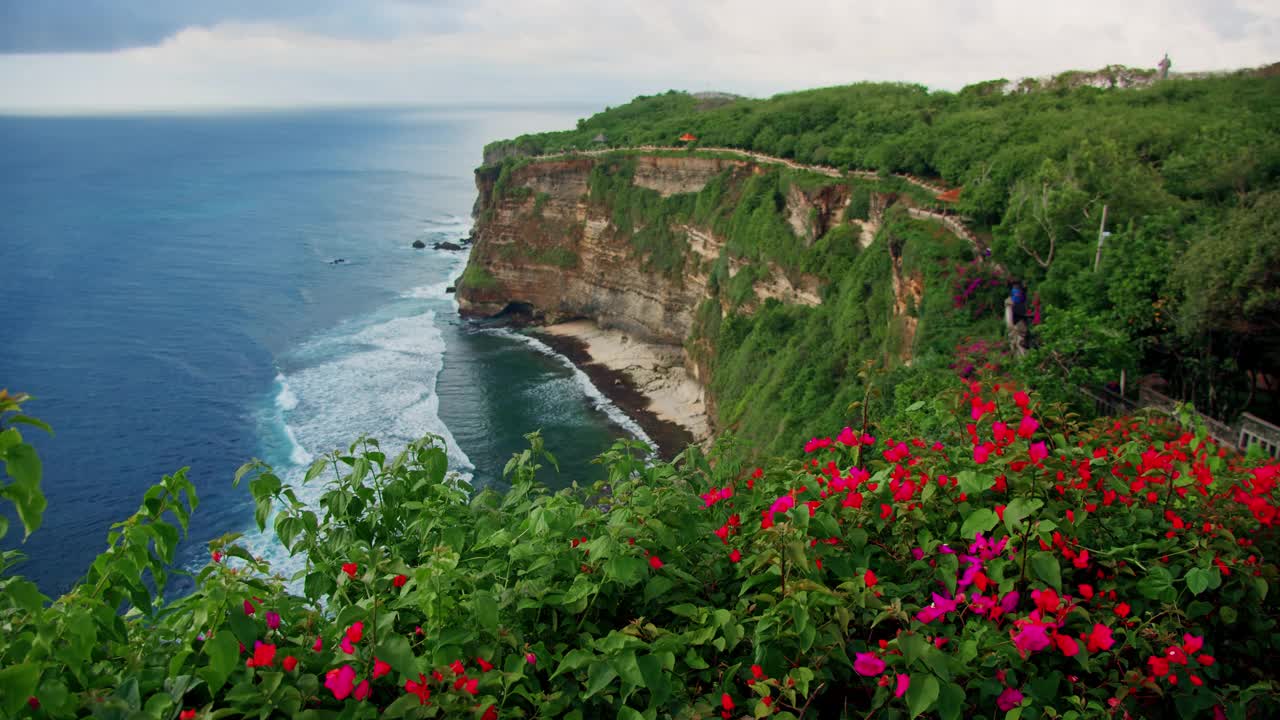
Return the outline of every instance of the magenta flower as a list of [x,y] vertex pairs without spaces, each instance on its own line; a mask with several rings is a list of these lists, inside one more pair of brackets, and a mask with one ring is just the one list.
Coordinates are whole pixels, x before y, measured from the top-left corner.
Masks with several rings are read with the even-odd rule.
[[850,427],[844,427],[836,438],[836,442],[846,446],[855,446],[859,442],[857,437]]
[[537,661],[537,656],[532,651],[526,654],[525,658],[528,664],[535,665]]
[[853,668],[858,674],[869,677],[877,676],[884,672],[886,666],[882,660],[871,653],[856,653]]
[[325,687],[329,689],[337,700],[343,700],[354,691],[356,672],[350,665],[344,665],[340,668],[331,670],[326,674]]
[[1043,441],[1032,443],[1029,447],[1028,453],[1032,461],[1037,464],[1044,460],[1048,455],[1047,447]]
[[956,600],[947,598],[936,593],[932,593],[932,598],[933,602],[928,606],[920,610],[915,618],[926,625],[956,610],[957,604]]
[[1021,623],[1018,632],[1013,635],[1013,642],[1018,650],[1024,657],[1029,653],[1043,650],[1049,647],[1051,641],[1047,631],[1047,626],[1033,621],[1018,621]]
[[243,601],[243,606],[244,614],[248,616],[254,615],[256,610],[254,605],[247,599]]
[[1012,591],[1005,594],[1000,600],[1001,609],[1006,613],[1011,613],[1016,609],[1021,595],[1016,591]]
[[1039,427],[1039,422],[1029,415],[1025,415],[1020,422],[1017,433],[1020,437],[1029,439]]
[[268,611],[265,616],[265,622],[267,627],[272,630],[275,630],[279,628],[281,624],[281,618],[279,614],[273,611]]
[[897,674],[896,679],[896,684],[894,693],[895,697],[902,697],[908,690],[910,683],[909,675],[905,674]]
[[997,700],[997,704],[1000,710],[1007,712],[1020,705],[1023,699],[1023,695],[1019,690],[1012,688],[1006,688],[1000,695]]

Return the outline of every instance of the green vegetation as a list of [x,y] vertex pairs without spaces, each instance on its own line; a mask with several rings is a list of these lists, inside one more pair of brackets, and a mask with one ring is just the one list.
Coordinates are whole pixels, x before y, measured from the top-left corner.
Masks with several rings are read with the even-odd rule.
[[465,287],[477,289],[489,289],[497,286],[497,281],[486,269],[478,265],[472,264],[468,264],[458,282],[459,287]]
[[[449,471],[441,439],[429,436],[392,455],[368,437],[316,459],[302,483],[323,486],[318,503],[308,504],[263,462],[246,463],[234,476],[252,495],[258,522],[307,563],[293,578],[281,578],[230,534],[215,540],[186,597],[165,598],[166,567],[198,501],[181,470],[147,492],[138,513],[111,529],[107,550],[69,593],[52,601],[21,576],[0,577],[0,717],[172,718],[519,718],[924,717],[1274,717],[1280,710],[1273,656],[1280,619],[1277,465],[1220,456],[1202,428],[1193,434],[1164,416],[1076,426],[1023,392],[954,383],[947,392],[914,403],[896,418],[901,440],[880,440],[849,428],[751,468],[714,449],[710,457],[691,447],[670,464],[646,461],[647,448],[624,440],[599,457],[608,480],[551,494],[537,479],[557,464],[536,432],[506,466],[507,492],[475,492]],[[25,398],[0,395],[0,453],[8,478],[0,497],[14,501],[28,534],[39,526],[39,460],[10,421],[41,425],[18,414]],[[3,552],[0,572],[20,559],[16,551]]]
[[[1212,79],[1162,81],[1146,89],[1120,90],[1074,87],[1082,76],[1069,72],[1044,85],[1005,94],[1002,82],[980,84],[953,94],[910,85],[862,84],[707,105],[681,92],[644,97],[580,121],[575,130],[527,136],[489,146],[490,152],[554,153],[590,146],[590,138],[603,131],[614,146],[670,145],[685,131],[699,136],[698,147],[742,148],[813,164],[879,171],[880,181],[849,180],[852,198],[845,217],[866,218],[874,193],[900,193],[915,207],[940,206],[923,190],[889,174],[904,171],[963,188],[956,210],[970,218],[1010,277],[1022,279],[1041,302],[1045,319],[1076,310],[1089,318],[1089,335],[1115,337],[1134,350],[1118,365],[1091,368],[1094,377],[1117,378],[1121,369],[1162,375],[1186,398],[1213,415],[1229,419],[1243,410],[1280,417],[1275,393],[1258,393],[1259,377],[1273,370],[1280,347],[1280,276],[1274,271],[1280,252],[1280,75],[1246,72]],[[809,272],[832,282],[841,297],[854,252],[829,241],[816,251],[796,242],[782,212],[790,183],[837,183],[767,166],[764,173],[744,180],[727,175],[709,184],[687,208],[687,199],[636,202],[619,172],[616,185],[592,190],[596,202],[625,198],[634,227],[689,219],[729,239],[733,257],[772,261],[789,272]],[[662,258],[661,268],[678,271],[678,236],[650,229],[645,245]],[[1095,256],[1104,207],[1109,235],[1096,271]],[[1065,382],[1069,373],[1041,374],[1054,366],[1040,362],[1033,367],[1041,381]],[[833,373],[837,380],[869,355],[861,351]],[[1132,78],[1146,71],[1109,67],[1101,76]],[[866,336],[862,347],[882,347],[884,329]],[[778,339],[788,347],[812,346],[801,336]],[[934,329],[947,321],[925,308]],[[806,322],[793,317],[787,328],[803,328]],[[740,300],[741,286],[725,298]],[[825,319],[841,326],[844,316]]]

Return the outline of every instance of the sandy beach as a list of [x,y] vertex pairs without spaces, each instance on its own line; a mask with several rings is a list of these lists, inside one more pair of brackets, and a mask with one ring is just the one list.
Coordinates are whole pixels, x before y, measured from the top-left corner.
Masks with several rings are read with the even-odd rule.
[[[548,336],[579,341],[588,361],[620,374],[648,401],[645,409],[664,422],[673,424],[686,431],[693,441],[700,443],[709,437],[710,433],[701,387],[687,372],[683,363],[683,351],[680,347],[642,342],[618,330],[603,329],[588,319],[547,326],[539,330]],[[601,386],[601,391],[611,395],[611,387]]]

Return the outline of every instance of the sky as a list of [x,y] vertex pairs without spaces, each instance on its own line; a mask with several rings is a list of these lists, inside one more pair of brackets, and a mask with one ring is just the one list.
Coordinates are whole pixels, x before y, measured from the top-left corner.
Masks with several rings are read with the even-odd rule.
[[1111,63],[1152,68],[1167,51],[1175,72],[1251,67],[1280,61],[1280,2],[1269,0],[751,0],[83,0],[0,0],[0,112],[69,112],[344,105],[569,102],[621,103],[635,96],[674,89],[725,91],[760,97],[786,91],[864,81],[903,81],[952,90],[983,80],[1046,75],[1070,69],[1095,69]]

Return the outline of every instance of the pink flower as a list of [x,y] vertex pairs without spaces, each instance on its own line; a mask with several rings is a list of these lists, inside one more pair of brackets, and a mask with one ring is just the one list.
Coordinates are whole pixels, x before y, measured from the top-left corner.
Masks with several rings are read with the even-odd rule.
[[885,663],[881,659],[870,653],[856,653],[855,660],[853,664],[853,668],[858,674],[869,677],[880,675],[885,669]]
[[853,446],[857,445],[859,441],[857,437],[850,427],[844,427],[836,438],[836,442],[846,446]]
[[247,599],[243,601],[243,606],[244,614],[248,616],[254,615],[256,610],[254,605]]
[[1039,422],[1029,415],[1025,415],[1020,422],[1017,432],[1019,436],[1025,439],[1029,439],[1039,427]]
[[989,455],[989,449],[983,445],[974,446],[973,457],[976,464],[984,464],[988,461]]
[[355,621],[346,631],[346,638],[355,643],[360,642],[363,636],[363,627],[364,625],[362,621]]
[[1043,441],[1033,443],[1029,446],[1028,453],[1033,463],[1038,464],[1044,460],[1048,455],[1047,447]]
[[281,618],[279,614],[273,611],[268,611],[265,616],[265,623],[268,628],[274,630],[279,628],[281,624]]
[[331,670],[326,674],[325,687],[329,689],[337,700],[343,700],[353,692],[356,672],[350,665],[344,665],[340,668]]
[[528,664],[535,665],[537,661],[537,657],[535,653],[530,652],[526,654],[525,658]]
[[905,674],[896,674],[896,684],[894,693],[895,697],[902,697],[908,690],[910,683],[909,675]]
[[1193,636],[1189,634],[1184,634],[1182,649],[1186,654],[1194,654],[1199,652],[1203,648],[1204,638],[1201,636]]
[[1020,705],[1023,699],[1023,695],[1019,690],[1012,688],[1005,688],[998,698],[997,703],[1000,710],[1007,712]]
[[1025,620],[1020,622],[1020,627],[1017,633],[1012,638],[1015,646],[1024,657],[1029,653],[1043,650],[1049,647],[1051,641],[1047,631],[1047,626],[1033,621]]
[[391,666],[385,662],[375,657],[374,660],[374,666],[372,674],[373,679],[376,679],[385,675],[391,672]]
[[317,637],[313,645],[313,651],[318,652],[322,651],[323,647],[322,637]]
[[355,653],[355,648],[349,638],[345,637],[341,640],[340,647],[341,651],[349,656]]
[[932,593],[932,604],[922,609],[917,613],[916,619],[924,624],[928,624],[956,610],[957,605],[956,600],[947,598],[936,593]]

